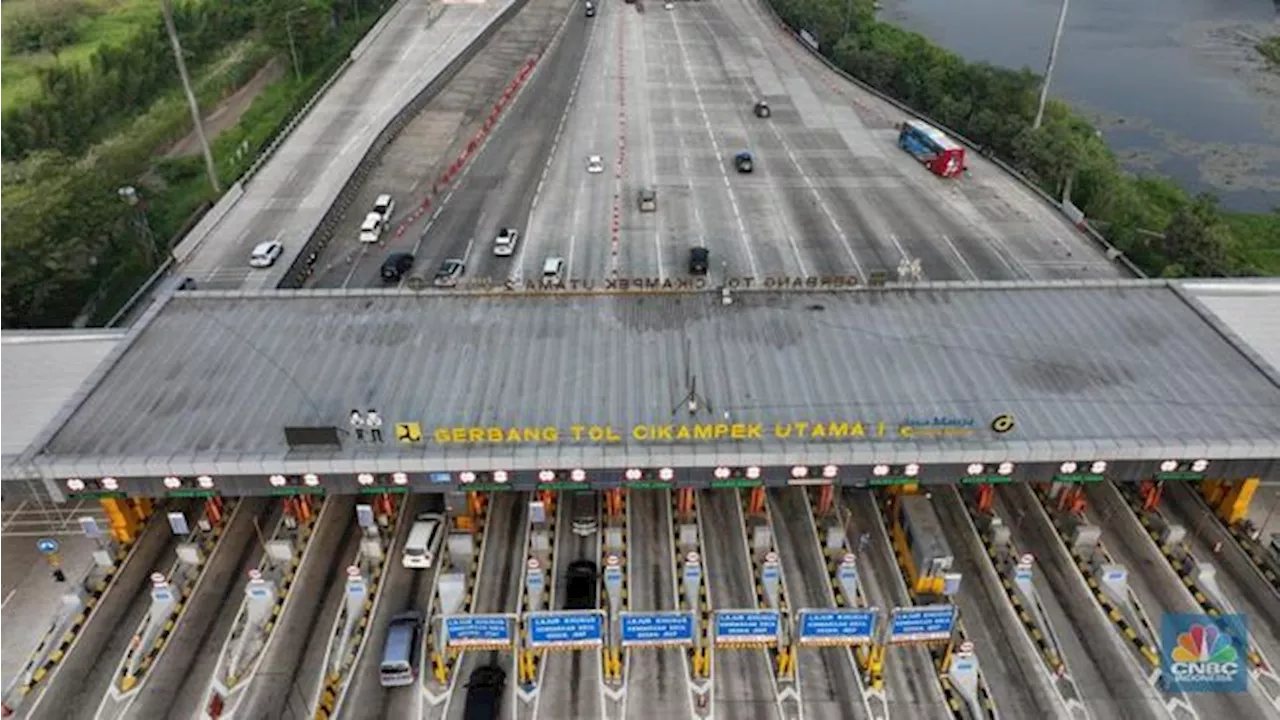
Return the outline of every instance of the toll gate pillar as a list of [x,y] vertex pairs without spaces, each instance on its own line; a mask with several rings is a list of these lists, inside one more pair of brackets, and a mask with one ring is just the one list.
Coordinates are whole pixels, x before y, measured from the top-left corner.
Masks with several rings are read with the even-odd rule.
[[103,498],[100,502],[107,515],[111,528],[112,538],[121,543],[130,543],[137,537],[141,524],[141,519],[134,505],[126,500],[114,498]]
[[1223,502],[1218,508],[1219,517],[1229,525],[1241,521],[1246,517],[1250,504],[1260,482],[1259,478],[1253,477],[1235,483],[1226,494]]

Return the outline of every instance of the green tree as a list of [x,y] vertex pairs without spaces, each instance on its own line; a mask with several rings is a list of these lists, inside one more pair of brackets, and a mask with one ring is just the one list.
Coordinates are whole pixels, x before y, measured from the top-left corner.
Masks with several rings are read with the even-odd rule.
[[3,28],[4,41],[9,51],[16,54],[24,53],[47,52],[57,57],[61,51],[78,40],[80,20],[90,13],[91,8],[81,0],[46,0],[38,5],[5,12]]
[[1192,276],[1218,276],[1231,274],[1232,268],[1230,254],[1233,243],[1230,229],[1225,224],[1214,197],[1201,194],[1177,210],[1169,221],[1164,232],[1163,249],[1165,257],[1174,263],[1183,266]]

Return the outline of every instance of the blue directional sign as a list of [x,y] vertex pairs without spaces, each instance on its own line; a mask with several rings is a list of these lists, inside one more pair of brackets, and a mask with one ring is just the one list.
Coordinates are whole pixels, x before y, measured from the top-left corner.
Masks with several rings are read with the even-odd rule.
[[526,627],[528,631],[529,646],[533,648],[565,648],[598,647],[602,644],[603,624],[603,614],[597,611],[578,611],[576,612],[535,612],[526,615]]
[[799,615],[799,643],[804,646],[847,645],[865,644],[872,641],[875,627],[876,611],[868,609],[848,609],[822,610],[802,609]]
[[46,555],[51,555],[57,552],[59,548],[59,544],[54,538],[40,538],[36,544],[37,548],[40,553]]
[[510,625],[510,616],[495,614],[493,615],[454,615],[445,617],[444,622],[448,645],[452,647],[483,648],[498,649],[511,646],[513,642]]
[[676,646],[690,646],[693,642],[694,619],[692,612],[664,612],[642,613],[624,612],[620,614],[621,630],[621,643],[623,647]]
[[943,604],[937,605],[923,606],[893,609],[889,644],[940,641],[945,641],[951,637],[956,613],[954,605]]
[[717,645],[771,645],[777,643],[780,630],[780,612],[773,610],[723,610],[715,612],[714,623],[715,640]]

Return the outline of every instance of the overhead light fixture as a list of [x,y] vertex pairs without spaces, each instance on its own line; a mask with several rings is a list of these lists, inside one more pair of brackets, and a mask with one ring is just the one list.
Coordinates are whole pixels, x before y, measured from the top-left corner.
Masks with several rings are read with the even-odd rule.
[[212,477],[208,475],[201,475],[197,477],[197,485],[203,489],[211,489],[214,485],[214,481]]
[[658,473],[658,475],[661,480],[668,481],[672,480],[674,477],[674,470],[671,468],[661,468]]
[[889,465],[882,464],[878,464],[873,467],[873,475],[879,477],[883,477],[889,475],[890,469]]
[[118,490],[119,486],[119,483],[117,479],[113,477],[105,477],[101,479],[101,484],[104,489],[112,491]]
[[393,484],[401,486],[408,484],[408,477],[407,473],[401,472],[396,472],[392,474]]
[[585,481],[586,477],[585,470],[581,469],[572,469],[570,476],[572,481],[577,482],[581,482]]
[[748,479],[759,479],[761,476],[761,468],[757,466],[750,466],[746,468],[745,474]]
[[904,474],[909,477],[915,477],[919,474],[920,468],[919,464],[915,463],[908,463],[904,468]]
[[472,471],[464,471],[459,474],[459,478],[461,482],[466,483],[470,483],[474,482],[477,478],[476,473]]
[[84,481],[78,478],[71,478],[66,480],[66,484],[69,490],[77,492],[82,491],[86,488]]
[[1077,472],[1078,464],[1072,461],[1062,462],[1059,469],[1061,474],[1065,474],[1069,475]]
[[1001,463],[1000,464],[997,469],[997,473],[1003,476],[1007,476],[1012,474],[1014,470],[1014,463],[1006,461]]
[[643,476],[643,472],[637,468],[630,468],[625,471],[625,476],[627,480],[636,481],[640,480]]
[[731,469],[727,467],[721,466],[715,468],[713,473],[715,478],[720,479],[728,479],[731,475]]
[[1206,471],[1209,465],[1209,461],[1204,459],[1200,459],[1193,462],[1191,468],[1193,472],[1201,473]]
[[554,471],[550,470],[543,470],[539,472],[538,478],[542,482],[549,482],[554,481],[556,475]]
[[317,474],[312,473],[308,473],[303,476],[304,485],[305,484],[308,486],[313,487],[318,486],[320,480]]
[[373,484],[375,479],[373,473],[360,473],[357,477],[358,483],[363,486],[368,486]]
[[1105,473],[1107,466],[1107,461],[1095,461],[1091,463],[1090,469],[1090,473],[1099,475]]
[[163,483],[166,488],[172,489],[176,489],[180,488],[182,484],[181,479],[175,476],[167,476],[163,479]]
[[507,482],[509,478],[508,472],[504,470],[497,470],[492,473],[492,479],[497,483],[501,484]]
[[1178,464],[1177,460],[1165,460],[1160,465],[1160,470],[1163,472],[1173,472],[1177,470]]
[[838,474],[838,466],[834,465],[824,465],[822,472],[823,477],[829,479],[836,478]]
[[967,475],[975,476],[983,474],[985,468],[982,464],[978,463],[972,463],[967,466]]
[[808,468],[805,466],[798,466],[800,465],[791,467],[791,473],[792,477],[798,479],[806,477],[808,474]]
[[275,487],[284,487],[287,483],[287,477],[281,474],[274,474],[269,477],[269,483]]

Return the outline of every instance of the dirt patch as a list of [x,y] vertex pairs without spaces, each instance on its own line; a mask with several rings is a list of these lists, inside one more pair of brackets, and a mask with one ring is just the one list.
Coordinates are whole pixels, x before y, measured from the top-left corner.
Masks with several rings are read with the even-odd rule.
[[[286,69],[283,63],[273,58],[263,66],[247,83],[222,100],[204,115],[204,130],[210,142],[222,132],[235,125],[250,106],[255,97],[271,83],[283,76]],[[164,153],[164,157],[169,158],[189,156],[197,154],[200,150],[195,131],[193,131],[177,142]]]

